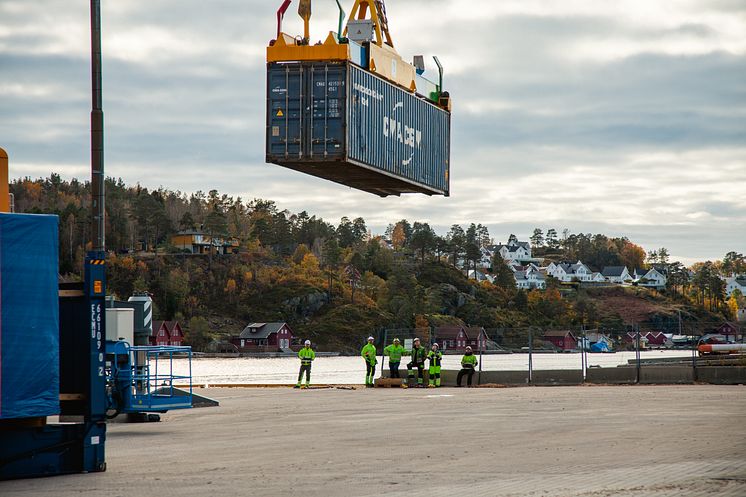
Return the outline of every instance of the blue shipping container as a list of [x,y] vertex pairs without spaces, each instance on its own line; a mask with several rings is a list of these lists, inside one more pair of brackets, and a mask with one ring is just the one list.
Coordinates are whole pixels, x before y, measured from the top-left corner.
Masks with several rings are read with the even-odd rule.
[[58,216],[0,213],[0,419],[49,416],[59,413],[59,315],[58,292]]
[[273,63],[268,65],[268,87],[266,161],[383,196],[405,193],[449,194],[450,132],[450,113],[426,100],[350,63],[310,62],[306,63]]

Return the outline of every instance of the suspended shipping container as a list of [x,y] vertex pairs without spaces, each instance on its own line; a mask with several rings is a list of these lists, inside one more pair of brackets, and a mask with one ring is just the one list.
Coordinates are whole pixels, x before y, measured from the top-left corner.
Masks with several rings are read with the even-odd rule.
[[268,63],[266,157],[269,162],[382,196],[416,193],[449,196],[450,126],[450,112],[417,94],[408,91],[348,61],[300,61]]

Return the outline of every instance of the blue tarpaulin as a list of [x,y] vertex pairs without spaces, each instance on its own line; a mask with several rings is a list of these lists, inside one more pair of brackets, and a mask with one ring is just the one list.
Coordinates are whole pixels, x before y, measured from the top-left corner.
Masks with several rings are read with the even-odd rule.
[[0,419],[45,416],[59,414],[59,315],[58,292],[58,216],[0,213]]
[[609,352],[610,350],[607,343],[602,341],[595,343],[591,345],[591,351],[594,352]]

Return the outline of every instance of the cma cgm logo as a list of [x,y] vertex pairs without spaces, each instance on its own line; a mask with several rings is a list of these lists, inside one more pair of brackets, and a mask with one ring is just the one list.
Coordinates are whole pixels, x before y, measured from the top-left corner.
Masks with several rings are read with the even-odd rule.
[[[387,138],[395,140],[407,146],[417,150],[421,149],[422,131],[408,125],[395,117],[403,107],[403,103],[399,102],[394,107],[390,116],[383,116],[383,135]],[[411,156],[408,160],[403,161],[403,165],[408,165],[412,158]]]

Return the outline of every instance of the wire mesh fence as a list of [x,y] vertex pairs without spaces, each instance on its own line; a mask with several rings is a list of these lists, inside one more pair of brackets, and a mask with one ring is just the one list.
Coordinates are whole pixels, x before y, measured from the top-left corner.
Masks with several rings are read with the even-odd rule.
[[[631,324],[615,327],[593,328],[584,326],[564,327],[516,327],[494,328],[447,326],[413,329],[383,329],[378,339],[382,348],[398,337],[406,350],[411,350],[413,338],[420,338],[422,345],[429,348],[436,342],[443,353],[443,370],[459,370],[468,346],[478,358],[478,373],[477,384],[492,382],[494,378],[510,377],[511,383],[578,383],[598,378],[618,378],[620,382],[639,383],[664,366],[676,366],[680,370],[689,368],[685,376],[693,381],[697,380],[697,368],[711,361],[712,357],[703,357],[697,346],[710,339],[714,343],[743,343],[744,339],[740,327],[734,327],[730,334],[713,333],[724,329],[711,323],[676,323],[676,333],[656,330],[646,324]],[[490,374],[494,372],[502,372],[503,376]]]

